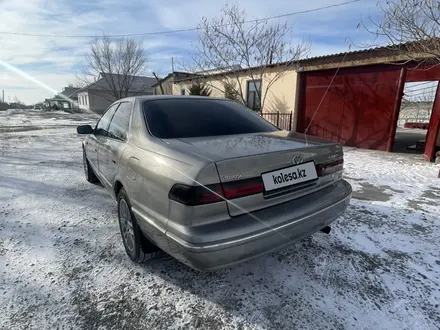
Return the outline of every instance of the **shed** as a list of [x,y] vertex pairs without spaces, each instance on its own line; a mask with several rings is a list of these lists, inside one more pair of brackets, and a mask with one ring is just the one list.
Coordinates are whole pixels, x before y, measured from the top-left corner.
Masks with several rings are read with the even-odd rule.
[[[347,146],[388,151],[392,151],[405,82],[432,81],[440,81],[440,65],[433,65],[428,56],[417,59],[405,55],[406,43],[396,47],[383,47],[311,58],[302,61],[299,68],[298,99],[296,115],[296,127],[298,132],[305,132],[341,143]],[[439,131],[440,127],[440,91],[437,86],[437,89],[425,144],[424,156],[426,160],[433,160],[436,150],[440,145]]]

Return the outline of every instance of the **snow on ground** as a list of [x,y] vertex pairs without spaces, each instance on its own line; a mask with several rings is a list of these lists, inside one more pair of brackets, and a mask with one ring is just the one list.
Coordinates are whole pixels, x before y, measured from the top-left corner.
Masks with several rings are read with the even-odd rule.
[[0,133],[15,132],[25,131],[24,132],[50,128],[55,128],[74,127],[92,119],[96,120],[100,117],[93,113],[89,113],[85,114],[79,113],[70,114],[63,111],[52,111],[30,110],[9,109],[0,113],[2,120],[0,124]]
[[145,265],[135,265],[126,257],[119,234],[115,203],[102,187],[89,184],[84,180],[81,159],[80,137],[75,133],[75,124],[96,122],[96,115],[13,111],[0,114],[0,329],[400,329],[438,329],[440,324],[440,206],[440,181],[437,177],[438,167],[420,160],[420,156],[391,154],[346,148],[345,174],[355,190],[354,198],[345,215],[336,222],[330,235],[319,233],[288,248],[234,267],[213,273],[202,273],[194,271],[165,255]]

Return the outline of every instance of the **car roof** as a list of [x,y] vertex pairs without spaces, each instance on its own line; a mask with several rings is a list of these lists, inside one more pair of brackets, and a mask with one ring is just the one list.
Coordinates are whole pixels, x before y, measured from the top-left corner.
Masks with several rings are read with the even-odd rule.
[[124,98],[117,101],[117,102],[124,101],[131,101],[138,100],[142,101],[153,100],[165,100],[170,99],[168,100],[177,99],[194,99],[215,100],[228,100],[230,99],[211,97],[203,96],[181,95],[144,95],[142,96],[133,96]]

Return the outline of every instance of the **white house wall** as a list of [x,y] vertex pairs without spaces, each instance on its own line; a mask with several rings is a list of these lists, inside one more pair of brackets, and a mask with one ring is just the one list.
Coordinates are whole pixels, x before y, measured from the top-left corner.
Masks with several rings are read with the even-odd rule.
[[[293,69],[285,71],[280,78],[274,79],[278,72],[276,68],[274,68],[264,74],[262,81],[262,94],[267,93],[262,111],[266,113],[275,113],[273,112],[288,113],[293,112],[293,123],[292,127],[296,128],[296,120],[297,116],[296,103],[298,76],[297,71]],[[225,97],[224,92],[223,77],[220,76],[206,77],[202,81],[206,83],[211,89],[211,97]],[[248,74],[244,74],[239,77],[230,79],[230,81],[234,82],[237,89],[240,85],[243,94],[246,99],[247,95],[247,82],[253,78]],[[181,91],[184,90],[186,95],[189,93],[189,89],[194,81],[186,80],[173,83],[173,95],[181,95]],[[271,80],[274,80],[268,90],[267,87]]]
[[[89,92],[86,91],[78,93],[78,105],[80,109],[86,110],[90,110],[90,105],[88,93]],[[87,103],[86,101],[87,99]]]
[[107,91],[97,90],[89,90],[89,98],[90,110],[97,113],[103,113],[115,100],[116,102],[116,97],[111,93]]
[[[84,105],[80,104],[80,107],[87,110],[90,110],[97,113],[103,113],[111,104],[117,100],[115,96],[111,92],[100,90],[94,90],[90,89],[86,92],[80,93],[78,95],[79,97],[82,93],[84,96],[88,96],[88,104]],[[150,92],[146,92],[141,94],[132,92],[129,92],[127,96],[144,95],[153,95],[152,91]]]

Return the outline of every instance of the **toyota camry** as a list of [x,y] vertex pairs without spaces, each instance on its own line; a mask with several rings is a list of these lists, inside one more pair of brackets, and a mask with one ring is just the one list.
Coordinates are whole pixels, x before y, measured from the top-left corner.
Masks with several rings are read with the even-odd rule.
[[343,214],[351,198],[351,186],[342,178],[343,166],[343,149],[339,144],[298,133],[280,130],[258,114],[231,100],[206,97],[174,96],[141,96],[118,100],[109,107],[95,127],[84,125],[77,128],[78,134],[87,134],[82,144],[85,175],[88,181],[101,183],[117,199],[119,225],[124,246],[129,258],[138,263],[151,259],[162,250],[195,269],[210,271],[230,266],[277,250],[321,230],[328,233],[330,224]]

